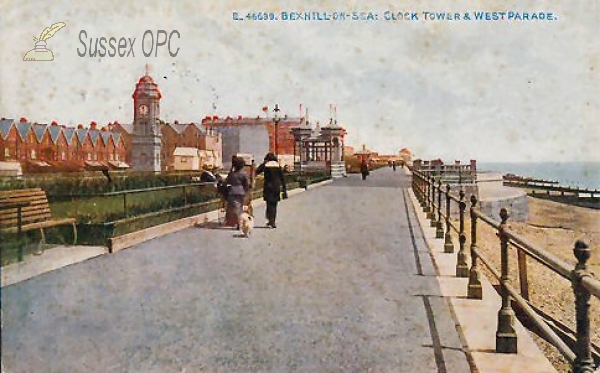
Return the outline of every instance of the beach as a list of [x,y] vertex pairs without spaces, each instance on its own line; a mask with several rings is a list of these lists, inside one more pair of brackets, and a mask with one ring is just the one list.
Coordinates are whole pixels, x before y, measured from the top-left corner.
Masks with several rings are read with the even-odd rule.
[[[529,211],[529,218],[524,222],[509,222],[509,227],[518,234],[574,267],[576,262],[573,252],[574,243],[580,239],[585,241],[591,249],[591,257],[588,263],[589,270],[597,276],[600,272],[600,211],[536,198],[528,197]],[[530,300],[539,308],[575,330],[575,314],[574,297],[571,283],[528,257],[527,263]],[[500,266],[500,244],[495,231],[489,226],[479,223],[478,244],[481,251],[493,264],[499,272]],[[536,341],[559,372],[569,372],[569,366],[566,361],[555,348],[551,346],[536,336]],[[592,341],[600,345],[600,301],[592,297],[590,312],[591,320]],[[509,255],[510,259],[509,264],[511,281],[515,288],[519,290],[518,269],[516,249],[511,247]],[[488,271],[483,271],[493,284],[497,283]]]

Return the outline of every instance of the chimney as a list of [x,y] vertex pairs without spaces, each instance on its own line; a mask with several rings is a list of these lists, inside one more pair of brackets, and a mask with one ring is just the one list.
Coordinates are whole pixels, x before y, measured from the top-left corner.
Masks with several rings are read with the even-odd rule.
[[97,122],[93,121],[90,124],[90,129],[95,130],[97,129]]
[[174,124],[179,124],[179,122],[176,118],[176,120],[174,120]]
[[51,123],[51,126],[58,126],[58,124],[54,119]]
[[84,129],[84,128],[83,124],[78,124],[77,127],[77,129]]
[[28,119],[24,117],[21,117],[19,121],[20,123],[24,123],[28,122]]
[[243,120],[241,119],[243,118],[241,114],[237,116],[238,121],[239,120]]

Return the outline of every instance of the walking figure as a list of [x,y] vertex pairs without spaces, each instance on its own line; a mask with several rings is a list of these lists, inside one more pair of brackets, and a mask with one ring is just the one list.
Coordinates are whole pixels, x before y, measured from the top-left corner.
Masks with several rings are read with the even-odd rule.
[[366,180],[366,179],[369,174],[369,169],[366,160],[363,159],[360,167],[362,176],[362,180]]
[[234,157],[232,160],[232,168],[225,181],[227,188],[227,203],[225,219],[226,225],[227,226],[235,227],[239,229],[240,217],[243,211],[243,203],[250,188],[250,184],[248,176],[244,170],[245,162],[243,158]]
[[287,199],[287,191],[282,169],[277,162],[277,158],[273,153],[269,153],[264,157],[264,162],[257,167],[256,172],[257,175],[264,172],[263,198],[266,202],[266,211],[267,227],[276,228],[276,224],[277,206],[280,199]]

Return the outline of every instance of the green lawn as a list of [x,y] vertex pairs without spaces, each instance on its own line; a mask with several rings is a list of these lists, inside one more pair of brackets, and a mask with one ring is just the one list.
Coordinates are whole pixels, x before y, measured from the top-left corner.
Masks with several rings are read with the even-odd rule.
[[51,209],[53,217],[75,217],[81,222],[104,222],[114,220],[128,216],[135,215],[146,212],[154,211],[172,206],[182,206],[186,200],[189,203],[197,202],[214,198],[215,194],[213,187],[202,187],[186,186],[184,195],[184,188],[177,188],[161,190],[156,190],[125,194],[86,198],[80,198],[69,201],[61,201],[51,203]]

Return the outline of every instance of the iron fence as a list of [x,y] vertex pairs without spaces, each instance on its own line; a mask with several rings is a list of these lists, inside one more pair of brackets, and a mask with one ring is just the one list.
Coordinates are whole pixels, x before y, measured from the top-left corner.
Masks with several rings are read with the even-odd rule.
[[[431,221],[431,226],[436,228],[436,239],[444,239],[444,253],[454,253],[454,247],[451,230],[458,234],[459,248],[457,253],[456,276],[468,278],[467,295],[469,299],[483,299],[480,264],[484,265],[500,284],[499,292],[502,300],[498,314],[498,321],[496,333],[496,353],[517,353],[517,337],[514,327],[515,312],[513,308],[513,301],[522,310],[536,327],[542,337],[552,344],[570,363],[574,373],[594,372],[596,363],[592,355],[598,358],[591,340],[590,309],[591,295],[600,299],[600,282],[589,270],[587,263],[591,255],[591,251],[587,244],[580,240],[574,243],[573,253],[578,263],[573,267],[510,229],[507,224],[509,213],[504,207],[500,211],[501,221],[497,221],[481,212],[476,195],[471,195],[469,211],[471,225],[470,230],[470,249],[466,250],[467,233],[465,226],[465,215],[468,208],[463,187],[458,185],[458,195],[454,194],[450,184],[442,185],[442,177],[439,172],[413,169],[412,188],[423,210]],[[527,258],[531,258],[555,273],[571,282],[575,298],[576,328],[573,341],[565,341],[564,334],[557,330],[557,326],[547,320],[544,314],[530,302],[527,272]],[[501,269],[497,270],[477,246],[478,222],[488,225],[496,230],[499,242]],[[517,255],[520,291],[516,290],[509,282],[509,247],[516,248]],[[458,204],[459,210],[458,227],[451,221],[450,212],[452,202]],[[445,199],[445,208],[442,202],[442,194]],[[471,259],[470,268],[468,261],[469,254]]]

